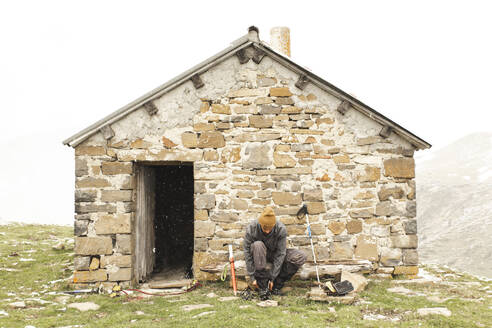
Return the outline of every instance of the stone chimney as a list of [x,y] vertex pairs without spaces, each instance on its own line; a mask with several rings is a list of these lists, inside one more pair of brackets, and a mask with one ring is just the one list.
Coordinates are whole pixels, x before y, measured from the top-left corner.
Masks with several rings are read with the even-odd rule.
[[289,57],[291,56],[290,47],[290,31],[288,27],[273,27],[270,32],[270,44],[273,49]]

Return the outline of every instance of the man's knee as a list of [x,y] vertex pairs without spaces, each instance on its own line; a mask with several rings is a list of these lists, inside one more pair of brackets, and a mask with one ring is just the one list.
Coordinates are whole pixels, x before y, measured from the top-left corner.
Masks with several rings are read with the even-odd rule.
[[266,255],[266,247],[262,241],[254,241],[251,247],[251,251],[254,253],[259,252],[263,253],[263,251]]
[[294,250],[294,249],[289,252],[289,256],[287,257],[287,261],[292,264],[298,267],[302,266],[305,262],[307,258],[306,254],[303,252],[299,250]]

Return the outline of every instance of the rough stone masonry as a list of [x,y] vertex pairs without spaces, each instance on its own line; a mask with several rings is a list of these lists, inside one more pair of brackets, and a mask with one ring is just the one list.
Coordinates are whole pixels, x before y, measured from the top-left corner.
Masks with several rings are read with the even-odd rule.
[[[205,85],[197,90],[191,82],[186,82],[151,102],[157,111],[152,116],[144,106],[110,125],[115,134],[107,140],[100,131],[75,148],[76,179],[75,204],[75,264],[74,283],[119,282],[127,285],[132,279],[132,234],[135,217],[136,193],[134,171],[135,163],[150,161],[185,161],[194,163],[195,195],[195,233],[194,274],[199,280],[213,277],[199,270],[201,266],[227,262],[228,256],[222,244],[234,241],[240,246],[244,233],[244,227],[268,205],[274,207],[277,218],[287,226],[289,246],[301,249],[312,259],[304,221],[298,221],[295,215],[302,204],[307,204],[318,261],[366,259],[372,261],[372,272],[387,274],[416,274],[418,269],[416,213],[414,147],[393,132],[387,139],[379,136],[382,126],[356,110],[349,110],[343,115],[336,110],[341,100],[310,83],[301,91],[295,85],[298,75],[267,56],[257,65],[252,59],[242,65],[236,57],[230,57],[199,76]],[[243,257],[238,246],[235,251],[239,261]]]

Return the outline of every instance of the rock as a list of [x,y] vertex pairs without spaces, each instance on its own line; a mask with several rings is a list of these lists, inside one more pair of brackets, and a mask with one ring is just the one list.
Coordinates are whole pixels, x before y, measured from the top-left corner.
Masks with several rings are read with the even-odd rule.
[[213,305],[209,304],[195,304],[193,305],[185,305],[180,308],[184,311],[190,312],[189,311],[200,309],[213,307]]
[[110,234],[125,233],[131,233],[131,213],[120,213],[122,214],[103,215],[96,220],[94,227],[95,230],[98,235]]
[[273,300],[265,300],[267,301],[263,301],[256,303],[256,304],[261,307],[276,307],[278,306],[278,302]]
[[17,301],[19,302],[14,302],[9,304],[9,307],[16,309],[22,308],[26,308],[26,306],[25,302],[21,301]]
[[71,297],[72,296],[68,296],[62,295],[63,296],[59,296],[55,298],[55,301],[62,304],[66,304],[66,303]]
[[[405,216],[409,218],[415,218],[416,216],[416,201],[408,201],[406,205],[406,211]],[[417,230],[416,224],[414,228],[414,230],[416,234]]]
[[417,220],[409,220],[403,222],[403,227],[406,235],[413,235],[417,234]]
[[249,123],[251,127],[260,128],[271,128],[273,124],[273,118],[267,118],[262,115],[251,115],[249,118]]
[[89,221],[87,220],[75,220],[74,223],[74,235],[77,236],[82,236],[87,235],[88,229],[88,225]]
[[404,249],[403,252],[403,264],[406,265],[418,265],[418,263],[419,259],[417,250],[411,249]]
[[345,223],[340,221],[333,221],[331,219],[328,225],[328,229],[334,234],[337,235],[341,233],[345,230]]
[[96,188],[107,187],[111,186],[111,184],[107,179],[101,178],[86,177],[86,178],[77,179],[76,183],[76,187],[79,188]]
[[361,210],[356,210],[350,211],[349,215],[353,218],[369,218],[373,216],[373,210],[369,209],[363,209]]
[[196,315],[192,316],[192,318],[196,318],[201,317],[207,315],[213,314],[217,312],[215,311],[204,311],[206,312],[202,312]]
[[368,280],[363,276],[359,274],[355,273],[351,273],[346,271],[342,271],[341,277],[341,281],[343,281],[347,280],[351,283],[354,288],[354,293],[358,293],[364,290],[368,283]]
[[110,256],[103,256],[101,257],[100,266],[103,268],[109,265],[113,265],[121,268],[122,267],[130,267],[131,265],[131,255],[114,255]]
[[242,167],[245,169],[250,169],[267,168],[272,165],[272,159],[270,153],[271,149],[269,145],[265,144],[253,143],[255,144],[248,144],[245,149],[245,157],[242,162]]
[[272,196],[273,200],[276,205],[298,205],[302,203],[301,195],[296,193],[282,192],[272,192]]
[[83,283],[92,282],[107,281],[107,274],[106,270],[100,269],[101,270],[87,271],[75,271],[73,275],[73,282],[76,283]]
[[328,296],[324,290],[318,287],[312,287],[310,292],[307,293],[306,297],[309,299],[317,301],[328,302],[332,303],[351,304],[355,302],[357,298],[357,294],[353,292],[347,294],[343,296]]
[[111,237],[75,237],[75,254],[80,255],[95,255],[112,254],[112,241]]
[[73,308],[83,312],[91,310],[97,310],[101,307],[100,306],[92,302],[83,302],[81,303],[72,303],[67,305],[68,308]]
[[[388,267],[400,265],[402,257],[402,253],[401,249],[397,248],[388,248],[384,247],[383,249],[382,247],[380,261],[383,266],[388,266]],[[391,274],[394,271],[392,270]]]
[[91,257],[87,256],[82,257],[78,256],[74,258],[74,270],[88,270],[89,268],[90,262],[90,258]]
[[400,294],[405,295],[415,295],[416,293],[412,290],[408,289],[404,287],[398,286],[399,287],[394,287],[387,289],[388,292]]
[[289,89],[290,88],[284,87],[280,87],[276,88],[270,88],[270,96],[283,97],[288,97],[292,96],[292,94]]
[[361,232],[362,230],[362,221],[360,220],[348,220],[348,222],[346,224],[346,228],[348,233],[351,234],[356,234]]
[[233,147],[235,148],[231,148],[225,149],[223,150],[221,156],[221,161],[224,163],[233,163],[238,162],[241,158],[240,154],[241,148],[239,147]]
[[215,196],[214,194],[201,194],[195,196],[195,208],[198,209],[212,209],[214,208],[216,203]]
[[367,166],[365,168],[365,174],[359,175],[357,179],[358,181],[363,182],[374,182],[379,180],[380,178],[380,168]]
[[385,176],[388,176],[398,178],[415,178],[415,163],[413,158],[395,158],[389,159],[384,161],[384,166]]
[[64,250],[65,248],[65,244],[62,242],[60,242],[56,244],[52,247],[52,249],[57,250]]
[[393,187],[395,188],[383,188],[378,192],[378,196],[381,201],[383,201],[387,200],[391,197],[393,197],[395,199],[400,199],[404,196],[404,192],[401,188],[397,187]]
[[250,305],[240,305],[239,308],[241,309],[245,309],[251,307]]
[[378,261],[378,250],[376,241],[371,236],[359,235],[357,238],[357,242],[355,250],[355,257],[359,259],[366,259],[372,261]]
[[210,298],[214,298],[218,296],[214,293],[212,291],[210,294],[209,292],[206,296]]
[[349,242],[332,242],[331,244],[330,251],[330,255],[331,259],[352,259],[353,255],[353,249]]
[[194,234],[195,238],[200,237],[211,237],[214,235],[215,229],[216,224],[214,222],[202,221],[195,221],[194,228]]
[[417,235],[400,235],[398,236],[391,236],[390,238],[392,247],[397,248],[417,248],[418,244],[418,240]]
[[396,275],[417,275],[418,273],[418,266],[396,266],[394,271],[393,274]]
[[376,211],[375,212],[376,216],[390,216],[395,215],[396,211],[394,206],[392,205],[390,201],[383,201],[385,202],[378,203],[376,207]]
[[133,172],[133,167],[131,162],[124,162],[126,163],[118,162],[103,162],[101,167],[103,175],[113,175],[128,174],[132,174]]
[[434,315],[442,315],[448,317],[452,315],[451,311],[448,309],[444,307],[439,307],[435,308],[423,308],[417,309],[417,314],[421,316]]
[[198,145],[198,138],[196,134],[192,132],[184,132],[181,136],[181,140],[184,147],[191,148],[196,148]]
[[108,280],[111,281],[129,281],[131,278],[131,268],[120,268],[115,272],[111,272],[110,271]]
[[6,317],[10,315],[5,311],[3,310],[0,310],[0,316],[5,316]]
[[99,258],[95,257],[93,257],[90,264],[89,268],[91,271],[95,270],[99,268],[100,261]]
[[230,296],[226,297],[222,297],[218,298],[219,301],[224,302],[239,300],[239,297],[235,296]]
[[311,215],[320,214],[326,212],[326,206],[324,202],[306,202],[308,214]]
[[221,148],[225,146],[225,142],[224,135],[219,132],[212,131],[208,132],[205,132],[201,133],[198,139],[198,148]]
[[273,162],[275,166],[276,167],[281,168],[290,167],[294,167],[296,164],[296,162],[291,156],[277,153],[275,152],[273,155]]
[[316,189],[312,190],[304,190],[303,195],[303,200],[306,201],[323,201],[323,193],[322,189]]
[[117,252],[119,252],[123,254],[130,254],[131,252],[131,235],[129,234],[117,234],[116,237],[116,246]]

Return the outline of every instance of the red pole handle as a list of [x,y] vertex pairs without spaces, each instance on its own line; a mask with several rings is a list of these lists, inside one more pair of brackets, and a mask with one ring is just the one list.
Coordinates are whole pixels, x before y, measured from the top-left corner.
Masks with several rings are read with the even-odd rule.
[[231,274],[233,287],[234,294],[236,297],[237,293],[237,289],[235,273],[234,259],[232,257],[229,259],[230,261]]

